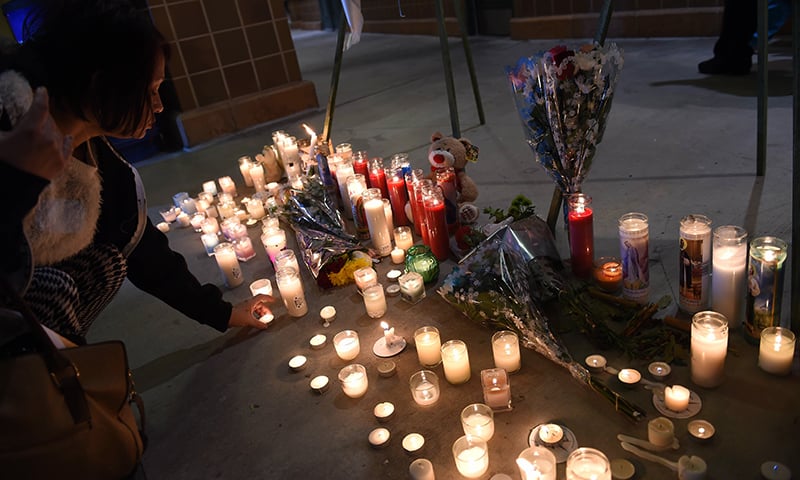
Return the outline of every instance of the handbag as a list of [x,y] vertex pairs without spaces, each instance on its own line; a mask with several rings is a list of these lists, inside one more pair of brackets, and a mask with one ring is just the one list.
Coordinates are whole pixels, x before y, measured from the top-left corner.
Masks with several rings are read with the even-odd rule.
[[[144,450],[143,434],[144,418],[143,403],[135,390],[124,343],[120,341],[108,341],[59,350],[52,343],[41,325],[21,298],[2,280],[2,286],[8,298],[8,305],[21,313],[31,334],[36,353],[27,353],[0,360],[0,469],[4,478],[47,478],[104,479],[126,478],[136,470]],[[136,404],[139,411],[138,423],[131,404]]]

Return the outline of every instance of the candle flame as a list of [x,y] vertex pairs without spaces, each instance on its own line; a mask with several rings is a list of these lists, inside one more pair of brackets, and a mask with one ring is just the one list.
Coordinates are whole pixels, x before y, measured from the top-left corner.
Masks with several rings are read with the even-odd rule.
[[380,323],[381,327],[385,330],[388,330],[389,328],[389,326],[387,322],[383,321]]
[[308,125],[304,124],[302,124],[302,126],[308,134],[312,136],[312,137],[316,137],[316,134],[313,129],[311,129]]

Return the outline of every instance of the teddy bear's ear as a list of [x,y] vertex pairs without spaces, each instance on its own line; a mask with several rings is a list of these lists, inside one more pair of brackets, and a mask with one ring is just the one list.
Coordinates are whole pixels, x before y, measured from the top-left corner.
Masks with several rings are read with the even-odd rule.
[[471,144],[469,140],[465,138],[462,138],[458,140],[464,145],[466,153],[466,160],[470,162],[477,162],[478,158],[479,148]]
[[431,137],[431,142],[435,142],[438,141],[444,137],[444,136],[441,132],[437,131],[433,133]]

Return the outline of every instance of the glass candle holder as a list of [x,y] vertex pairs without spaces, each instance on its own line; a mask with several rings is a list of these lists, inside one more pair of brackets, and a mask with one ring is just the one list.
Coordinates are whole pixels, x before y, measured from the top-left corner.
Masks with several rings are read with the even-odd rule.
[[198,212],[190,216],[190,223],[195,232],[199,233],[202,232],[202,224],[206,217],[207,216],[203,213]]
[[363,298],[367,314],[372,318],[381,318],[386,312],[387,308],[387,304],[382,284],[378,283],[365,288],[362,292],[363,294]]
[[591,206],[591,197],[581,193],[576,193],[567,196],[568,213],[567,217],[571,264],[573,273],[580,278],[585,278],[591,276],[594,258],[593,223],[593,212]]
[[449,256],[449,232],[447,226],[445,200],[441,190],[438,186],[432,186],[422,190],[425,219],[428,240],[427,244],[435,256],[439,261],[445,261]]
[[495,368],[493,369],[485,369],[481,371],[481,383],[483,391],[484,403],[496,411],[505,411],[511,409],[511,394],[509,377],[505,369],[501,368]]
[[424,283],[428,284],[437,280],[439,273],[439,262],[428,247],[424,245],[414,245],[408,249],[405,262],[405,268],[407,272],[416,272],[422,276]]
[[368,386],[368,379],[366,369],[363,365],[357,364],[353,364],[343,367],[339,372],[338,377],[344,394],[351,398],[360,398],[366,393]]
[[352,360],[357,357],[360,351],[360,345],[358,333],[353,330],[343,330],[335,335],[333,339],[334,348],[340,359],[347,361]]
[[415,226],[419,225],[419,233],[422,238],[423,244],[429,245],[429,232],[427,226],[427,216],[425,212],[424,199],[424,192],[432,188],[434,184],[432,180],[428,178],[420,178],[414,182],[414,197],[416,206],[416,210],[414,210]]
[[251,283],[249,287],[251,292],[252,296],[265,295],[272,296],[272,291],[273,293],[271,282],[269,279],[257,279]]
[[263,202],[257,198],[252,198],[247,204],[246,209],[251,218],[255,220],[258,220],[264,217],[266,213]]
[[370,238],[369,227],[363,203],[363,195],[367,188],[366,179],[364,175],[356,173],[347,180],[347,190],[350,201],[351,208],[351,212],[357,237],[361,240],[365,240]]
[[377,188],[380,192],[382,198],[388,198],[388,190],[386,182],[384,159],[381,157],[374,157],[369,160],[369,180],[370,188]]
[[452,384],[459,384],[466,383],[470,378],[471,374],[468,351],[465,343],[460,340],[450,340],[443,344],[441,348],[443,366],[446,380]]
[[515,332],[508,330],[502,330],[494,333],[492,337],[492,349],[494,362],[496,367],[505,369],[509,373],[517,372],[521,366],[521,357],[518,337]]
[[377,276],[377,272],[371,267],[364,267],[359,269],[354,272],[354,280],[358,288],[362,291],[368,287],[374,285],[378,283]]
[[639,303],[647,303],[649,295],[649,269],[648,265],[649,255],[649,231],[648,218],[645,214],[632,212],[622,215],[618,222],[618,226],[623,275],[623,296]]
[[186,214],[190,216],[197,213],[197,209],[196,202],[193,198],[187,197],[180,200],[180,209]]
[[412,232],[410,227],[406,226],[399,226],[394,228],[393,234],[396,247],[406,251],[413,245],[413,237]]
[[795,348],[796,340],[795,334],[791,330],[780,327],[766,327],[761,332],[761,338],[759,352],[758,364],[761,369],[769,373],[777,375],[788,375],[791,371]]
[[224,242],[214,247],[214,255],[225,285],[231,288],[235,288],[243,283],[243,275],[232,243]]
[[161,215],[165,222],[170,223],[175,222],[179,213],[181,212],[180,207],[174,206],[168,209],[160,211],[160,215]]
[[400,289],[401,298],[412,305],[417,303],[426,297],[426,292],[424,286],[423,276],[416,272],[410,271],[398,277],[398,282]]
[[214,249],[219,243],[219,236],[215,233],[205,233],[201,235],[201,241],[208,256],[214,256]]
[[747,264],[747,241],[748,235],[746,230],[738,226],[726,225],[714,229],[713,234],[711,291],[711,310],[721,313],[727,318],[731,329],[737,329],[743,323]]
[[392,166],[387,168],[385,172],[387,179],[388,198],[390,202],[393,218],[393,223],[399,226],[403,226],[409,224],[405,211],[406,204],[408,203],[408,196],[407,189],[405,184],[404,171],[401,166]]
[[382,197],[379,189],[373,188],[369,188],[362,196],[365,214],[373,246],[379,255],[383,257],[390,255],[392,247],[388,224]]
[[295,254],[293,250],[288,249],[284,249],[279,251],[275,256],[275,269],[278,270],[282,268],[291,267],[300,272],[299,264]]
[[348,143],[341,143],[335,146],[335,152],[343,158],[347,160],[351,159],[353,156],[352,144]]
[[435,404],[439,400],[440,393],[438,376],[433,372],[429,370],[422,370],[412,374],[409,380],[409,384],[412,397],[417,404],[421,406],[427,406]]
[[750,247],[747,284],[745,338],[752,343],[760,341],[760,331],[767,327],[780,325],[780,317],[784,277],[784,265],[787,254],[788,245],[781,238],[771,237],[759,237],[752,240]]
[[535,446],[524,449],[517,458],[516,463],[519,469],[522,480],[556,480],[557,476],[557,459],[551,450],[545,447],[537,447]]
[[451,233],[455,232],[459,225],[457,196],[458,198],[456,173],[454,167],[445,167],[441,168],[437,168],[434,173],[434,179],[435,183],[441,190],[445,206],[445,214],[448,231]]
[[473,403],[463,409],[460,416],[462,427],[465,435],[472,435],[480,438],[488,442],[493,437],[495,428],[494,425],[494,414],[492,409],[488,405],[480,403]]
[[234,182],[230,176],[222,176],[217,181],[223,193],[227,193],[235,197],[237,196],[237,191],[236,186]]
[[342,201],[341,206],[341,210],[345,218],[352,218],[352,207],[349,193],[348,192],[348,181],[355,173],[351,160],[342,158],[342,160],[338,163],[336,175],[340,197]]
[[354,152],[352,157],[354,170],[356,174],[363,175],[367,183],[368,187],[372,186],[368,184],[369,170],[369,161],[368,152],[363,150]]
[[566,464],[566,480],[611,480],[612,478],[610,463],[605,454],[594,448],[583,447],[575,450],[568,456]]
[[240,172],[242,176],[244,182],[247,187],[253,187],[253,180],[250,174],[250,170],[253,165],[252,157],[246,155],[239,157],[238,161]]
[[384,213],[386,220],[387,224],[387,228],[389,232],[390,238],[394,228],[394,224],[392,208],[390,200],[387,198],[381,198],[384,206]]
[[303,286],[298,272],[293,268],[287,267],[276,271],[276,283],[281,296],[290,316],[295,317],[303,317],[308,311],[308,305],[306,301]]
[[423,206],[416,201],[416,186],[419,180],[423,179],[425,175],[424,171],[421,169],[412,169],[411,171],[405,174],[405,178],[411,213],[411,219],[413,223],[414,232],[418,235],[422,236],[421,229],[421,223],[424,216],[424,212],[421,207]]
[[680,223],[679,292],[679,305],[682,310],[690,313],[694,313],[708,308],[711,253],[711,221],[706,215],[692,214],[682,218]]
[[217,235],[220,231],[219,223],[217,219],[212,217],[206,217],[201,224],[201,231],[206,234],[212,234]]
[[724,376],[724,368],[728,342],[728,329],[727,320],[721,313],[710,311],[703,311],[695,314],[692,319],[691,334],[691,380],[697,385],[709,388],[715,387],[722,383]]
[[232,241],[238,259],[243,262],[246,262],[255,257],[256,253],[251,240],[248,236],[245,235]]
[[622,277],[623,279],[622,265],[619,259],[615,257],[604,256],[599,258],[595,261],[594,272],[594,280],[596,285],[601,289],[607,292],[612,293],[618,292],[622,286]]
[[440,334],[437,328],[432,326],[424,326],[417,329],[414,333],[414,337],[419,363],[426,367],[434,367],[439,365],[442,361],[441,352],[441,345]]
[[269,230],[261,235],[261,241],[271,261],[274,266],[276,256],[279,252],[286,248],[287,241],[286,232],[279,228],[275,229]]
[[[174,207],[178,209],[180,209],[183,200],[189,198],[189,196],[188,192],[179,192],[175,194],[174,194],[172,198]],[[176,216],[179,212],[176,212]]]
[[480,478],[487,472],[489,464],[489,455],[487,442],[481,438],[468,435],[465,435],[456,440],[453,445],[452,449],[455,462],[458,472],[463,476],[467,478]]

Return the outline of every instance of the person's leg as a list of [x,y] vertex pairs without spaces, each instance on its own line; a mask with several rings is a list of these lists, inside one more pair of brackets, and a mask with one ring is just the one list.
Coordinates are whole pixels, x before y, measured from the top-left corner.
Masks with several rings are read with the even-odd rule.
[[698,69],[700,73],[709,74],[720,74],[743,75],[751,71],[753,50],[750,43],[757,26],[757,0],[725,0],[721,33],[714,47],[714,57],[699,64]]

